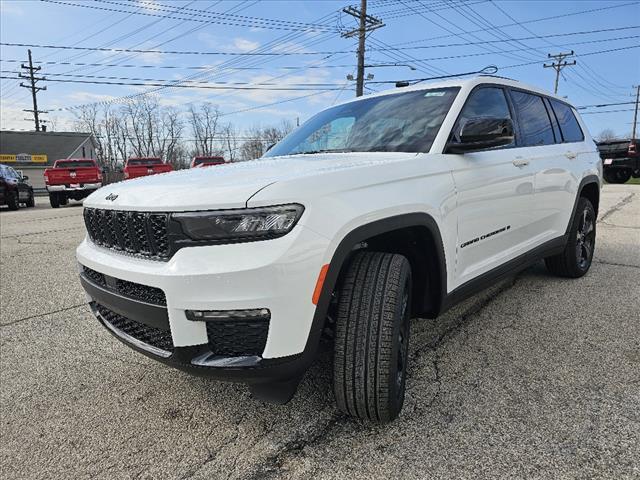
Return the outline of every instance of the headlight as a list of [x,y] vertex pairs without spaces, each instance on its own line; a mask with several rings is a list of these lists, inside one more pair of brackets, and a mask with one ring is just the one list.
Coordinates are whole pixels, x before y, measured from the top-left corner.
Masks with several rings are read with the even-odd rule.
[[214,211],[177,213],[172,215],[173,219],[179,222],[185,234],[193,240],[208,241],[215,243],[227,243],[260,240],[280,237],[288,233],[296,224],[304,209],[303,205],[295,204],[278,206]]

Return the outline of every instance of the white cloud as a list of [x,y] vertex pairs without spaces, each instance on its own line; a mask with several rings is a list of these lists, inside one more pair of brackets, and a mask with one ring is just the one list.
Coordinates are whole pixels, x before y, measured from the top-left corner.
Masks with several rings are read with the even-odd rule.
[[261,45],[257,42],[251,41],[244,38],[238,37],[234,39],[233,45],[241,52],[248,52],[256,49]]

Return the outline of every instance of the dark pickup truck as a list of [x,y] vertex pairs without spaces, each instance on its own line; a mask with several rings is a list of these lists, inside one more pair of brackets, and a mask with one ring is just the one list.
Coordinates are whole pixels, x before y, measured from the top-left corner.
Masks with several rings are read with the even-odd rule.
[[640,155],[639,151],[640,143],[639,139],[627,140],[617,140],[598,142],[597,145],[600,156],[603,162],[603,175],[605,180],[609,183],[616,183],[621,184],[626,182],[632,177],[636,178],[640,177]]

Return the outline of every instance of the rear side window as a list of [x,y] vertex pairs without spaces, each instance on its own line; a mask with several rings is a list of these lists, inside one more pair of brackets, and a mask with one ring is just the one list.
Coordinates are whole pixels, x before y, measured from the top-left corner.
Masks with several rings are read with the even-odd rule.
[[537,146],[554,144],[555,140],[552,126],[549,115],[543,101],[542,97],[535,95],[519,91],[512,91],[512,96],[518,116],[521,136],[520,142],[521,146]]
[[564,142],[580,142],[584,140],[584,135],[578,123],[574,113],[571,107],[561,102],[551,99],[550,101],[559,124]]
[[96,165],[91,161],[64,161],[60,162],[57,162],[55,168],[78,168],[89,167],[93,167]]

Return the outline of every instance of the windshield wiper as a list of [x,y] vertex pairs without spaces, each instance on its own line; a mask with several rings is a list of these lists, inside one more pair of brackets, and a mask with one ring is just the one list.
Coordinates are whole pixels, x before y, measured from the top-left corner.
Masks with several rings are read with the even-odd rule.
[[319,154],[320,153],[348,153],[356,151],[352,149],[320,149],[322,150],[317,150],[298,152],[291,154],[294,155]]

